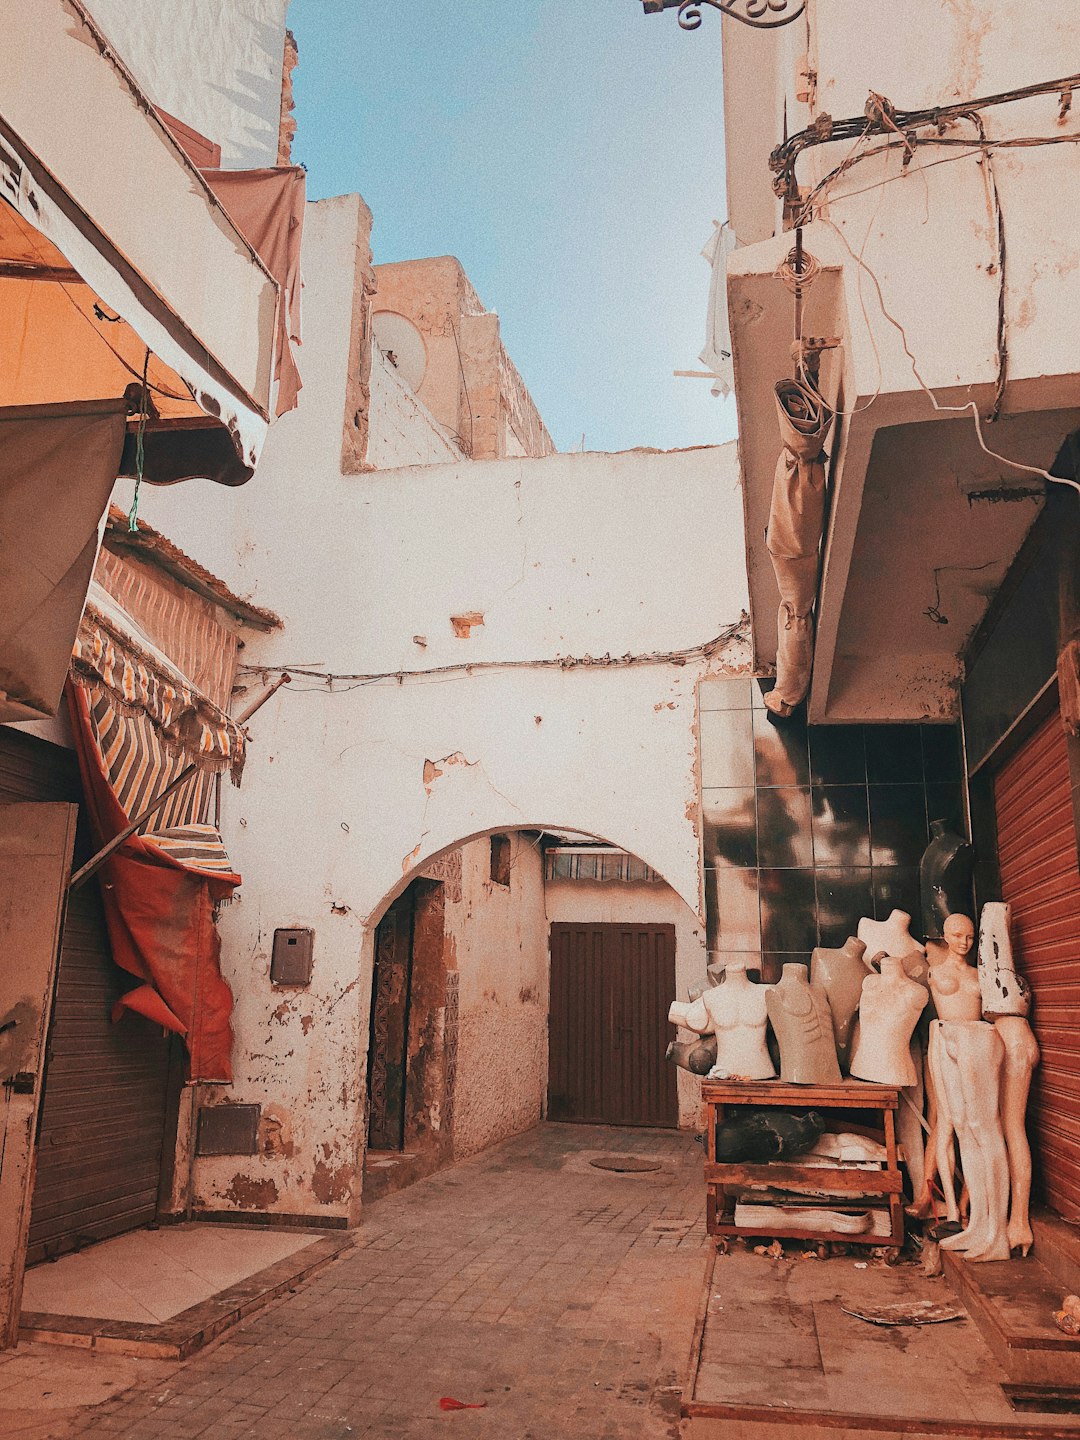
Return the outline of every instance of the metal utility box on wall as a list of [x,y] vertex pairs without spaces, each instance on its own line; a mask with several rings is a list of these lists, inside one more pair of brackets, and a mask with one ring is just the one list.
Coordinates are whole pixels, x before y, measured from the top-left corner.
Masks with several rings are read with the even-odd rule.
[[258,1129],[262,1107],[257,1104],[226,1104],[199,1107],[196,1152],[198,1156],[256,1154],[258,1149]]
[[275,929],[270,972],[271,983],[279,985],[305,986],[311,983],[313,968],[313,953],[314,931],[309,928]]

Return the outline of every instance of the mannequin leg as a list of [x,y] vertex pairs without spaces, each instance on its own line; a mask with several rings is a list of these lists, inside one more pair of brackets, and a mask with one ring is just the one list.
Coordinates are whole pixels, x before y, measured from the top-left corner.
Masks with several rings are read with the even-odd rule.
[[908,1174],[911,1182],[913,1198],[919,1196],[925,1186],[924,1131],[920,1119],[923,1109],[924,1081],[923,1048],[917,1032],[911,1037],[910,1051],[917,1078],[914,1085],[904,1088],[897,1116],[898,1136],[906,1157]]
[[995,1028],[1005,1046],[1001,1107],[1001,1117],[1007,1151],[1010,1185],[1010,1206],[1007,1232],[1010,1249],[1019,1248],[1026,1257],[1033,1242],[1029,1219],[1029,1204],[1032,1169],[1030,1149],[1025,1126],[1025,1118],[1032,1073],[1039,1060],[1039,1047],[1026,1019],[1019,1016],[1002,1016],[995,1019]]
[[[936,1105],[934,1144],[935,1169],[941,1180],[946,1210],[946,1220],[959,1224],[960,1216],[956,1198],[954,1146],[955,1120],[945,1082],[944,1067],[948,1062],[941,1040],[941,1022],[933,1021],[930,1028],[929,1065]],[[957,1083],[956,1092],[957,1103],[962,1105],[962,1096]]]
[[1009,1246],[1006,1229],[1009,1187],[1009,1172],[1000,1115],[1004,1044],[992,1025],[981,1022],[952,1022],[942,1027],[941,1042],[949,1062],[943,1067],[950,1102],[956,1112],[961,1159],[971,1195],[971,1216],[966,1230],[942,1242],[944,1247],[966,1251],[966,1258],[972,1261],[1009,1259]]

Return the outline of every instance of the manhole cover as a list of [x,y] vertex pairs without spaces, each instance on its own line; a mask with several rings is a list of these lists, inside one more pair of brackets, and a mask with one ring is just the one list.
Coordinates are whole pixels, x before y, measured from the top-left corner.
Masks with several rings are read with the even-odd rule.
[[620,1156],[611,1155],[591,1159],[589,1163],[595,1168],[618,1173],[641,1173],[660,1170],[662,1165],[659,1161],[631,1155]]

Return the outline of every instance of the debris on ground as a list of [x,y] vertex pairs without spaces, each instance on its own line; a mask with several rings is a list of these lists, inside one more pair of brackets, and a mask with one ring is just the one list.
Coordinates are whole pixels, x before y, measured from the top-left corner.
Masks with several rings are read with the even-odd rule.
[[1053,1319],[1058,1329],[1067,1335],[1074,1336],[1080,1335],[1080,1298],[1076,1295],[1067,1295],[1063,1300],[1061,1310],[1053,1312]]
[[877,1326],[896,1326],[932,1324],[964,1319],[967,1314],[962,1307],[926,1300],[904,1302],[854,1309],[841,1306],[843,1313]]
[[452,1397],[444,1396],[439,1399],[439,1408],[443,1411],[456,1411],[486,1408],[488,1402],[484,1401],[471,1403],[464,1402]]

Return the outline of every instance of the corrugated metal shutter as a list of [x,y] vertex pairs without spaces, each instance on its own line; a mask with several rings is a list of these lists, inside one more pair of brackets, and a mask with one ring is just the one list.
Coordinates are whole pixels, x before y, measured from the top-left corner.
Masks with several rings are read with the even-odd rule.
[[[98,887],[92,882],[70,896],[62,939],[55,1000],[47,1043],[43,1101],[39,1125],[37,1167],[27,1257],[30,1263],[139,1226],[155,1219],[165,1136],[170,1047],[161,1030],[132,1015],[114,1026],[109,1015],[113,1002],[131,983],[112,962]],[[0,800],[78,800],[82,799],[74,753],[18,732],[0,729]]]
[[676,1071],[665,1060],[666,1045],[673,1034],[666,1015],[675,991],[675,931],[671,925],[553,923],[551,927],[551,970],[549,1034],[549,1119],[673,1128],[678,1122]]
[[1019,964],[1034,992],[1032,1024],[1042,1051],[1042,1062],[1035,1074],[1029,1120],[1035,1154],[1037,1185],[1056,1211],[1071,1219],[1080,1218],[1080,875],[1066,741],[1059,714],[1055,710],[993,777],[1002,896],[1012,906],[1014,946]]

